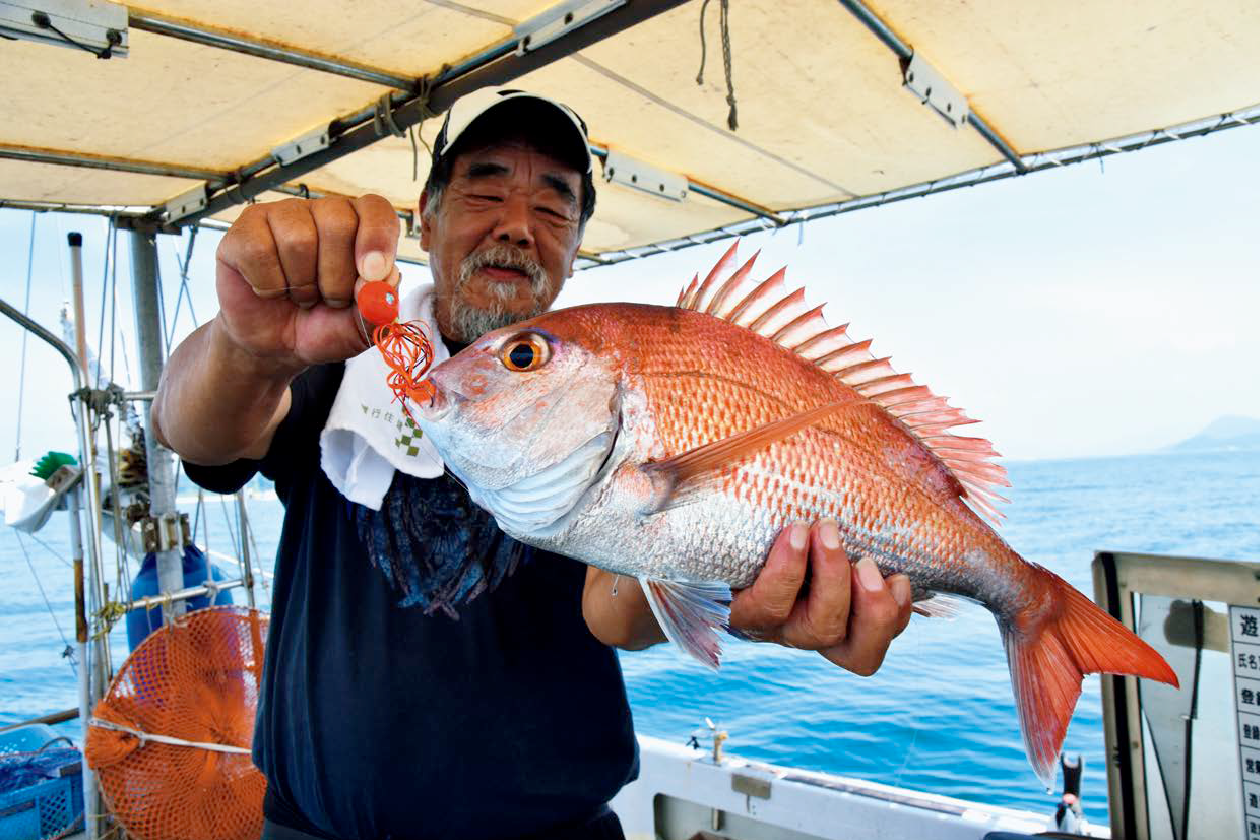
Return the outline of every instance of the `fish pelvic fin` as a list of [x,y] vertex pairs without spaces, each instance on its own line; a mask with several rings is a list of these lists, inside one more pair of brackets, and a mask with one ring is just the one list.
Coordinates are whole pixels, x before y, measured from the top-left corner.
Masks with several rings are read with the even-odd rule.
[[642,577],[639,580],[649,605],[667,639],[680,647],[707,668],[716,671],[720,665],[721,649],[718,632],[729,624],[731,593],[729,586],[721,582],[691,582],[667,581]]
[[656,491],[656,499],[644,515],[650,515],[688,503],[720,477],[721,471],[837,412],[859,404],[861,400],[854,398],[817,407],[696,448],[667,459],[644,464],[641,468],[650,478]]
[[956,483],[957,494],[976,514],[998,525],[1003,517],[998,505],[1007,501],[995,489],[1009,485],[1004,467],[989,460],[999,455],[986,439],[955,436],[949,429],[976,421],[924,386],[916,385],[910,375],[895,372],[888,356],[876,357],[870,350],[872,339],[856,341],[848,333],[848,326],[830,327],[822,314],[823,306],[809,307],[803,286],[789,291],[783,268],[761,282],[751,275],[753,259],[736,269],[738,240],[722,256],[701,284],[695,280],[680,293],[677,307],[705,313],[756,332],[824,370],[887,413],[935,457]]
[[1062,743],[1086,673],[1102,673],[1139,676],[1178,686],[1177,676],[1161,655],[1063,579],[1040,567],[1036,567],[1051,591],[1043,602],[1051,604],[1048,614],[1031,619],[1019,614],[1010,622],[1000,621],[1026,753],[1033,769],[1046,788],[1051,790]]

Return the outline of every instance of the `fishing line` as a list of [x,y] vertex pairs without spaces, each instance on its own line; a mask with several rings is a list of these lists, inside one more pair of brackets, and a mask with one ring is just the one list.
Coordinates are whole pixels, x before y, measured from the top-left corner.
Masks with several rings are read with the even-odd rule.
[[159,312],[159,317],[162,327],[162,336],[165,342],[164,346],[160,348],[160,356],[164,365],[168,358],[171,344],[172,329],[167,317],[166,302],[159,255],[155,246],[154,251],[154,283],[156,294],[156,300]]
[[184,258],[182,261],[172,242],[171,246],[173,254],[180,272],[180,285],[175,312],[172,321],[172,331],[177,325],[183,300],[187,296],[191,320],[195,328],[199,326],[198,320],[195,313],[191,291],[188,285],[188,279],[198,231],[200,227],[193,225],[190,230],[188,244]]
[[[24,394],[24,381],[27,341],[28,330],[22,330],[20,371],[19,378],[15,449],[15,462],[20,460],[21,442],[21,424],[23,412]],[[37,213],[32,210],[28,249],[28,262],[26,276],[26,287],[23,314],[29,316],[30,295],[33,263],[33,251],[35,242]]]
[[[107,230],[107,238],[105,252],[105,258],[103,266],[102,291],[99,313],[99,321],[97,351],[98,380],[95,384],[99,386],[101,377],[111,382],[113,378],[112,359],[108,377],[104,371],[104,343],[105,322],[107,309],[108,281],[110,266],[109,239],[113,234],[112,228]],[[112,332],[111,337],[116,340]]]
[[226,496],[220,495],[221,508],[227,528],[234,553],[237,558],[241,557],[240,547],[236,539],[236,535],[231,527],[232,517],[229,513],[226,502]]
[[[914,753],[919,732],[922,730],[920,715],[918,711],[920,704],[915,704],[912,721],[913,725],[911,741],[903,757],[903,761],[896,772],[892,784],[896,787],[900,787],[903,773],[907,768]],[[913,661],[921,661],[922,640],[917,632],[912,636],[914,648],[913,654]]]
[[[117,337],[116,323],[115,319],[118,308],[117,288],[118,256],[117,252],[118,246],[118,240],[116,218],[110,223],[114,226],[111,284],[111,293],[113,300],[111,314],[111,328]],[[126,349],[126,342],[122,342],[122,355],[125,381],[130,382],[132,381],[129,365],[129,360]],[[113,351],[119,343],[115,340],[111,347],[111,367],[113,367]]]
[[55,548],[34,534],[28,534],[27,536],[44,548],[56,559],[68,568],[73,568],[71,562],[61,555],[58,549]]
[[[27,565],[30,570],[59,635],[66,649],[73,649],[67,640],[45,591],[38,574],[35,569],[20,532],[15,530],[15,535],[23,553]],[[77,666],[72,658],[66,657],[69,661],[73,672],[77,675]]]
[[[115,380],[115,372],[116,350],[118,342],[116,324],[117,309],[116,288],[110,281],[111,276],[116,275],[116,269],[111,273],[111,265],[116,256],[116,248],[113,243],[117,236],[116,215],[110,215],[108,222],[104,264],[105,268],[102,283],[103,296],[108,290],[110,306],[110,319],[111,345],[109,371],[109,377],[111,382]],[[103,338],[98,353],[98,357],[103,360]],[[103,297],[101,317],[103,325],[105,303]]]

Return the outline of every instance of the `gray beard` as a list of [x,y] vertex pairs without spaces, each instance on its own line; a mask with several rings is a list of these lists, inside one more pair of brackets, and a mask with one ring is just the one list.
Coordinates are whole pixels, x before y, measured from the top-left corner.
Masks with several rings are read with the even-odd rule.
[[[549,290],[548,277],[541,265],[515,248],[505,245],[498,246],[471,254],[461,262],[459,275],[450,304],[450,327],[453,334],[448,337],[460,343],[471,343],[484,334],[541,314],[546,311],[545,299]],[[463,291],[477,271],[488,266],[518,269],[530,277],[530,293],[535,305],[526,312],[518,314],[508,310],[505,304],[515,299],[516,292],[514,283],[490,283],[488,288],[493,299],[489,306],[480,309],[461,303]]]

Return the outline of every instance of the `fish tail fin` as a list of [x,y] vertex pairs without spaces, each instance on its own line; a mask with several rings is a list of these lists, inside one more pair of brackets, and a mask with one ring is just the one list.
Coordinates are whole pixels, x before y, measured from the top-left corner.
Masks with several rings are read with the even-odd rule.
[[1044,569],[1037,567],[1050,591],[1050,596],[1009,621],[999,621],[1005,643],[1019,718],[1029,762],[1048,790],[1052,788],[1060,749],[1086,673],[1104,673],[1140,676],[1178,686],[1177,676],[1161,655],[1063,579]]

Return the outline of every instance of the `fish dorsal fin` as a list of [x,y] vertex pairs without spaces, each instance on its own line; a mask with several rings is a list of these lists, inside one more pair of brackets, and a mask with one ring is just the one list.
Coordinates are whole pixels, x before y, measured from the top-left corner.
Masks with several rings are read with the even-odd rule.
[[848,326],[830,327],[823,317],[822,306],[810,307],[806,302],[804,288],[789,289],[783,268],[760,282],[751,275],[755,257],[736,270],[738,240],[724,254],[701,283],[697,275],[679,296],[678,307],[706,313],[753,331],[800,355],[852,388],[900,422],[957,479],[963,498],[977,513],[997,523],[1002,517],[995,504],[1008,501],[995,492],[995,487],[1010,486],[1004,467],[989,460],[999,455],[985,439],[954,436],[949,429],[977,421],[948,404],[948,400],[915,383],[910,375],[893,370],[889,357],[876,357],[870,350],[872,340],[855,341],[848,333]]

